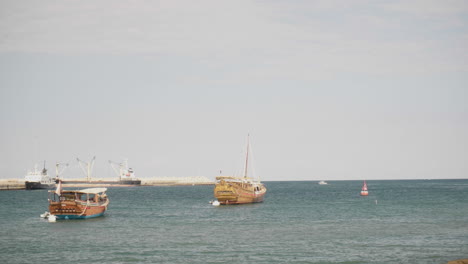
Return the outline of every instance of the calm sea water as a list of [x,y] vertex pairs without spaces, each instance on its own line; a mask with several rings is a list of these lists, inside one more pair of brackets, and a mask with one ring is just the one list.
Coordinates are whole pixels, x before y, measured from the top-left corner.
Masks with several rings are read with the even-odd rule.
[[362,181],[332,181],[327,185],[319,185],[315,182],[266,182],[268,191],[264,202],[257,204],[213,207],[208,203],[213,197],[213,186],[108,188],[108,192],[111,202],[105,217],[85,220],[68,220],[50,223],[38,216],[47,210],[47,191],[0,191],[0,258],[2,263],[62,263],[66,262],[93,263],[374,263],[445,263],[450,260],[468,258],[468,180],[420,180],[414,181],[368,181],[370,196],[359,197]]

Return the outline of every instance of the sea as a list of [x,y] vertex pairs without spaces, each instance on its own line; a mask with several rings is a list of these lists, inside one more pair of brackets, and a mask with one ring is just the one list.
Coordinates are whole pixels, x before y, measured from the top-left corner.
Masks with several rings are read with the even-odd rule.
[[0,263],[7,263],[344,263],[386,263],[390,264],[401,263],[442,264],[452,260],[468,258],[468,180],[368,180],[369,196],[360,196],[362,181],[329,181],[327,185],[319,185],[317,181],[264,182],[268,190],[263,203],[240,205],[214,206],[209,203],[213,198],[213,186],[109,187],[107,193],[111,201],[105,216],[87,220],[62,220],[52,223],[39,216],[47,210],[48,190],[34,190],[0,191]]

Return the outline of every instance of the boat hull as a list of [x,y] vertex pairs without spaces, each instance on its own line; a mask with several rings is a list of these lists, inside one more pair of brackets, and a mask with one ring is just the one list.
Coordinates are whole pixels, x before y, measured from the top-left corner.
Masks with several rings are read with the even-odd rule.
[[215,197],[221,205],[236,204],[241,204],[256,203],[263,202],[263,199],[266,192],[266,188],[261,184],[252,185],[250,184],[244,184],[235,183],[221,182],[216,184],[214,190],[214,195]]
[[368,191],[361,191],[360,195],[363,196],[368,196]]
[[56,214],[54,215],[58,218],[57,219],[69,220],[70,219],[87,219],[92,218],[99,217],[104,215],[104,212],[100,213],[91,215],[83,215],[69,214]]
[[44,184],[39,182],[32,182],[26,181],[25,184],[25,189],[28,190],[45,189],[51,189],[55,187],[55,183],[48,184]]
[[105,203],[97,204],[99,203],[91,203],[67,201],[55,202],[51,202],[49,205],[49,210],[50,214],[55,215],[59,219],[83,219],[92,218],[96,217],[103,216],[107,208],[109,201],[108,199]]
[[263,202],[263,200],[264,194],[260,195],[256,195],[250,196],[244,195],[240,195],[220,196],[216,196],[217,199],[219,203],[223,205],[234,204],[239,204],[258,203]]
[[92,218],[96,217],[103,216],[106,210],[106,206],[64,206],[66,207],[59,206],[55,206],[51,205],[49,208],[50,214],[54,215],[59,219],[83,219]]
[[120,183],[126,185],[141,185],[141,180],[121,180]]

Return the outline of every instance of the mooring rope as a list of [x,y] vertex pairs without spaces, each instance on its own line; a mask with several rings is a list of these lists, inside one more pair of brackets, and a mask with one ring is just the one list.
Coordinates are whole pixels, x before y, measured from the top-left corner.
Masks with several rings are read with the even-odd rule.
[[90,206],[90,202],[91,201],[87,200],[86,206],[84,210],[79,216],[79,217],[83,215],[86,211],[88,207],[89,204]]

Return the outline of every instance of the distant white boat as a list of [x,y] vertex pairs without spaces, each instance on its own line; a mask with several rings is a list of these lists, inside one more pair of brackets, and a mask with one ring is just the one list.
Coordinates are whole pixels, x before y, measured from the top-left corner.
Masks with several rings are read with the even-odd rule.
[[327,182],[322,180],[323,181],[321,181],[317,184],[322,185],[327,185],[328,183]]

